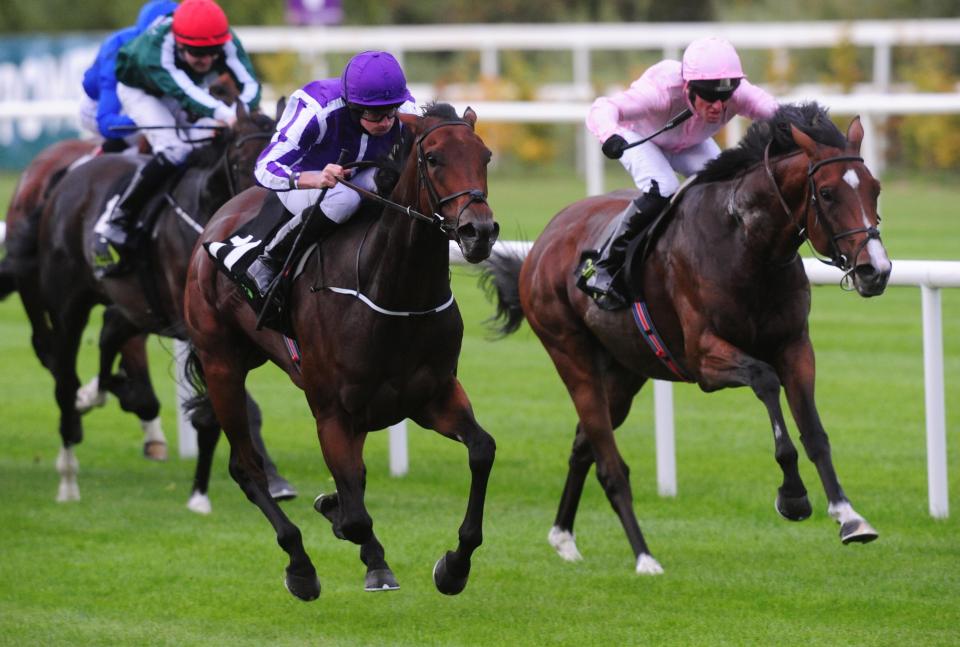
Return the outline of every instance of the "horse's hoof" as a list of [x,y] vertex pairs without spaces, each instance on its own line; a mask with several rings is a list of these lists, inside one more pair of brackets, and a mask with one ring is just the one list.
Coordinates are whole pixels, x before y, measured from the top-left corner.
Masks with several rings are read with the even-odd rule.
[[289,500],[295,498],[299,492],[287,481],[283,477],[277,476],[269,481],[268,486],[269,494],[274,500],[281,501]]
[[152,440],[144,442],[143,449],[143,454],[147,459],[157,461],[166,461],[168,458],[168,454],[167,443],[163,441]]
[[194,491],[187,503],[187,508],[191,511],[198,514],[207,515],[212,512],[212,506],[208,496],[198,491]]
[[878,538],[878,533],[868,522],[862,519],[855,519],[841,524],[840,533],[841,542],[845,545],[853,542],[864,543],[868,543]]
[[321,588],[320,582],[315,573],[307,576],[301,576],[292,574],[288,567],[285,578],[284,584],[289,592],[302,601],[312,601],[319,597]]
[[798,497],[788,497],[779,492],[775,501],[775,509],[784,518],[791,521],[801,521],[810,517],[812,513],[812,507],[806,494]]
[[75,400],[75,408],[79,414],[84,414],[96,407],[101,407],[105,405],[107,400],[107,392],[99,389],[98,377],[94,377],[91,381],[79,388],[76,393]]
[[368,592],[374,592],[396,590],[400,587],[392,571],[388,568],[376,569],[368,571],[365,578],[364,590]]
[[332,522],[333,522],[332,514],[339,505],[339,501],[337,491],[330,494],[321,494],[316,497],[313,504],[314,509]]
[[643,553],[638,557],[636,565],[635,572],[640,575],[659,575],[664,573],[664,570],[657,560],[647,553]]
[[456,577],[450,573],[447,562],[453,553],[449,551],[435,563],[433,573],[434,582],[439,592],[448,595],[456,595],[462,592],[466,586],[469,573],[469,566],[466,573],[461,577]]
[[571,531],[561,530],[558,526],[553,526],[548,534],[548,541],[562,559],[569,562],[581,561],[583,558],[577,548],[575,541],[575,536]]

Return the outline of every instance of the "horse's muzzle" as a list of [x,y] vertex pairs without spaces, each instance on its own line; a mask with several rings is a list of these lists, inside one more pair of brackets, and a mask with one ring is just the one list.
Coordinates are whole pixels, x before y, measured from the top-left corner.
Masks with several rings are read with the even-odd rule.
[[885,269],[879,271],[873,264],[866,263],[857,265],[853,273],[854,285],[857,291],[861,296],[866,297],[878,296],[884,292],[891,272],[891,265],[888,263]]
[[464,258],[470,263],[478,263],[485,260],[490,256],[494,244],[498,238],[500,225],[491,218],[484,222],[468,222],[460,226],[457,230],[457,240]]

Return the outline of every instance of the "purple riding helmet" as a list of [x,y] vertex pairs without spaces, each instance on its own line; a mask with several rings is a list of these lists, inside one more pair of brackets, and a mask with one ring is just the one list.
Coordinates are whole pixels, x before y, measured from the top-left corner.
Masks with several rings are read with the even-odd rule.
[[397,60],[389,53],[382,51],[365,51],[354,56],[346,65],[341,77],[341,94],[348,104],[367,107],[390,106],[399,105],[407,101],[414,101],[408,89],[405,76]]

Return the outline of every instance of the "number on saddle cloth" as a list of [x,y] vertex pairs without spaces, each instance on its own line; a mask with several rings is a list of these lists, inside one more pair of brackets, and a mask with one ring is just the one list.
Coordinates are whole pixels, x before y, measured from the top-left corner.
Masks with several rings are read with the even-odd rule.
[[[248,267],[263,251],[267,242],[272,239],[273,235],[286,221],[288,215],[284,206],[275,193],[269,192],[259,213],[253,218],[245,223],[223,241],[202,243],[204,247],[220,271],[241,288],[248,302],[255,312],[260,312],[264,304],[257,288],[246,273]],[[276,321],[268,317],[265,322],[266,326],[280,331],[289,336],[289,330],[284,330],[283,317],[278,317]]]

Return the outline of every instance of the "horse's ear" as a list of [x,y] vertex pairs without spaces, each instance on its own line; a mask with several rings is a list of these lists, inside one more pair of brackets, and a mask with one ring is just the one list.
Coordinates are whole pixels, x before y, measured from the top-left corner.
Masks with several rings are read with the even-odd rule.
[[475,112],[472,108],[468,106],[463,114],[463,120],[469,124],[474,129],[477,117]]
[[240,121],[245,120],[249,118],[249,112],[246,105],[243,101],[236,101],[236,110],[237,120]]
[[276,122],[279,122],[286,107],[286,96],[281,96],[277,102],[276,106],[275,119]]
[[411,131],[415,135],[420,133],[422,120],[416,114],[403,113],[399,113],[398,116],[403,125]]
[[805,133],[800,130],[795,126],[791,124],[791,131],[794,142],[798,145],[811,160],[815,158],[818,147],[815,141]]
[[848,148],[859,155],[864,132],[859,116],[856,116],[849,125],[847,133]]

